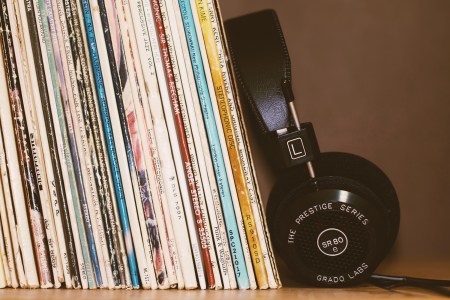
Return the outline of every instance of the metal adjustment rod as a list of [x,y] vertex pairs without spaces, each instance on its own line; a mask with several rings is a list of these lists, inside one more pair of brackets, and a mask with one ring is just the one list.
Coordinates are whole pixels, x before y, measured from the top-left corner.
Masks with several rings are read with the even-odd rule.
[[[288,79],[291,76],[286,76],[289,77],[283,81],[282,84],[282,91],[288,104],[291,115],[292,118],[295,126],[300,133],[302,131],[301,124],[298,117],[295,107],[294,100],[294,94],[292,88],[291,80],[289,79]],[[313,165],[311,161],[310,160],[306,162],[306,163],[310,177],[315,179],[315,173]],[[311,132],[314,133],[314,131]]]
[[[289,104],[289,107],[295,126],[298,130],[299,131],[301,131],[301,124],[299,120],[298,116],[296,112],[294,101],[291,101],[287,104]],[[307,161],[306,163],[308,170],[308,172],[311,178],[315,178],[315,173],[313,165],[311,161]]]

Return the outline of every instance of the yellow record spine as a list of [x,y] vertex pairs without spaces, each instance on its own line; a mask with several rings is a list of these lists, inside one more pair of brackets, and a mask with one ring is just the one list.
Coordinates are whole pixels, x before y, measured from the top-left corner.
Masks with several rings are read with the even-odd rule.
[[196,0],[196,4],[207,52],[208,60],[210,67],[222,122],[224,126],[224,133],[226,138],[227,146],[239,200],[240,204],[246,232],[258,285],[260,289],[268,288],[268,278],[264,262],[259,238],[257,233],[255,220],[251,206],[251,201],[244,170],[239,154],[237,146],[238,142],[235,131],[233,121],[231,115],[231,111],[224,81],[214,34],[206,0]]

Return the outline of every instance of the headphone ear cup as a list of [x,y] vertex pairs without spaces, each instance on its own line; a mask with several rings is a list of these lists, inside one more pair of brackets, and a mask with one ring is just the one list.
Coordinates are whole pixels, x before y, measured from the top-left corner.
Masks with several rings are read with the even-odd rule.
[[[376,165],[365,159],[356,155],[346,153],[332,152],[326,152],[321,154],[313,163],[314,169],[316,174],[316,178],[329,177],[335,177],[345,179],[339,183],[335,179],[333,184],[341,189],[358,187],[356,192],[366,193],[361,190],[361,186],[373,193],[377,197],[369,197],[369,199],[375,199],[385,210],[388,223],[387,231],[387,240],[382,254],[383,258],[392,247],[398,233],[400,218],[400,212],[398,200],[394,187],[388,177]],[[267,215],[268,225],[272,232],[276,232],[275,230],[277,219],[281,217],[278,212],[282,206],[286,205],[286,201],[290,199],[289,195],[310,180],[306,166],[304,165],[286,170],[280,177],[271,192],[267,206]],[[357,183],[357,185],[351,184],[349,185],[352,181]],[[279,244],[278,243],[275,236],[275,245]],[[278,250],[282,247],[276,246]]]
[[273,223],[276,221],[275,216],[282,202],[286,201],[286,195],[291,191],[297,187],[302,185],[310,179],[307,169],[305,165],[302,165],[284,170],[282,174],[280,175],[270,193],[267,204],[266,212],[267,222],[270,230],[273,228]]
[[364,158],[353,154],[337,152],[329,152],[321,154],[320,161],[316,164],[314,164],[316,172],[321,176],[338,176],[351,179],[360,183],[375,193],[386,210],[389,224],[388,240],[386,246],[386,253],[392,248],[398,233],[400,222],[400,209],[397,195],[394,187],[391,181],[383,171],[373,163]]

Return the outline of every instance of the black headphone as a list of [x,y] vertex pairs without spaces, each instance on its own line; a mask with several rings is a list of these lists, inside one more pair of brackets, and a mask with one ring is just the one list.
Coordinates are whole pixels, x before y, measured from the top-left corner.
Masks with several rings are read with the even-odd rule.
[[[392,280],[399,282],[419,285],[420,280],[410,278],[371,275],[392,247],[398,232],[400,220],[399,204],[395,190],[391,182],[381,169],[366,159],[352,154],[333,152],[320,152],[312,124],[299,122],[294,106],[291,79],[290,59],[279,22],[274,10],[266,10],[230,20],[225,23],[230,52],[240,93],[241,105],[249,112],[247,120],[254,124],[270,160],[281,173],[270,195],[267,206],[267,222],[274,246],[281,258],[302,282],[318,286],[333,287],[354,285],[370,279],[374,281]],[[435,285],[449,285],[448,281],[434,281]]]

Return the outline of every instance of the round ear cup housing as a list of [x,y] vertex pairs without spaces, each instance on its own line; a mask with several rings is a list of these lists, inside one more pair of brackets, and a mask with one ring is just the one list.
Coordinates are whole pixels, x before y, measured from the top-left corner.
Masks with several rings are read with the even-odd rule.
[[352,285],[361,282],[371,274],[391,248],[398,231],[399,221],[399,208],[395,190],[387,177],[378,167],[361,157],[344,153],[323,153],[314,163],[316,178],[310,179],[304,166],[288,170],[278,181],[269,198],[267,213],[269,226],[276,248],[286,263],[304,282],[315,285],[332,287]]

